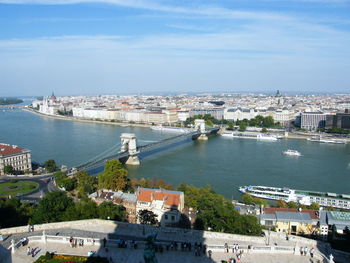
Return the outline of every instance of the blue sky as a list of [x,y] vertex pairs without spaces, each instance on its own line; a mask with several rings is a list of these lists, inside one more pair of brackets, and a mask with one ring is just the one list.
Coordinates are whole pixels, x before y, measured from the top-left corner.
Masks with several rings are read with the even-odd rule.
[[59,95],[136,93],[199,92],[274,92],[278,89],[284,92],[350,92],[350,0],[195,0],[99,0],[0,0],[0,96],[47,95],[54,91]]

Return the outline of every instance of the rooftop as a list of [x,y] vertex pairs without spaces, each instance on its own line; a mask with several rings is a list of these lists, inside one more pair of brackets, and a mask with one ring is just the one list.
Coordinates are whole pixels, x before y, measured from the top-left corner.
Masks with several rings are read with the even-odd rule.
[[29,151],[14,145],[12,145],[0,143],[0,156],[12,155],[21,153],[27,151]]

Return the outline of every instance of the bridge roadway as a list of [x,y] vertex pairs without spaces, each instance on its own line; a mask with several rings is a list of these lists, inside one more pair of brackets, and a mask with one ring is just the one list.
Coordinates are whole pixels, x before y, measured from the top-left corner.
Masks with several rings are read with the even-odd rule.
[[[160,141],[151,143],[144,145],[138,146],[137,149],[138,153],[147,152],[165,147],[185,140],[189,138],[197,139],[201,134],[199,130],[194,131],[167,138]],[[115,154],[107,156],[97,160],[93,160],[83,164],[75,167],[78,171],[85,170],[89,170],[103,166],[106,161],[113,160],[121,160],[128,157],[130,152],[125,151],[123,152],[119,152]],[[220,128],[212,128],[205,134],[215,134]]]

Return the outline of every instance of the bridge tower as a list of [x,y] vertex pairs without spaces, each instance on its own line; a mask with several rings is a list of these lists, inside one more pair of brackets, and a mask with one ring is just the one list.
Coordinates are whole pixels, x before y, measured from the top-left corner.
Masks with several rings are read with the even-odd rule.
[[208,140],[208,138],[206,134],[205,121],[202,119],[195,119],[195,128],[200,131],[201,135],[198,138],[198,140]]
[[137,143],[135,134],[131,133],[122,133],[120,139],[121,137],[121,152],[125,152],[128,151],[129,155],[128,160],[127,158],[126,164],[131,165],[140,165],[140,162],[138,156],[137,156],[139,152],[137,149]]

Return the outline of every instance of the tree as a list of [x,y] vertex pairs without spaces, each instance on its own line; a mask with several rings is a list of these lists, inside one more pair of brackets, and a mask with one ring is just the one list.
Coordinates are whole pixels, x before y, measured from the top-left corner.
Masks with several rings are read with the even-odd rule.
[[242,197],[242,201],[246,204],[255,204],[262,205],[266,207],[267,205],[266,201],[259,198],[256,198],[252,196],[249,194],[243,194]]
[[124,207],[120,205],[113,204],[112,202],[102,202],[98,207],[98,217],[102,219],[109,219],[117,221],[125,221],[126,219],[126,214],[125,207]]
[[228,128],[229,130],[233,130],[234,124],[233,122],[229,122],[228,124]]
[[309,207],[310,209],[315,210],[319,210],[320,209],[320,205],[316,203],[313,202]]
[[286,202],[282,200],[278,200],[277,203],[277,207],[282,208],[287,208],[288,206]]
[[241,122],[239,126],[239,131],[246,131],[247,127],[246,123],[242,122]]
[[39,203],[38,208],[34,212],[32,220],[34,221],[32,222],[38,224],[42,223],[59,222],[65,219],[64,212],[70,207],[75,205],[72,198],[67,197],[66,193],[62,191],[53,191],[48,193],[47,193]]
[[58,168],[54,160],[50,159],[52,160],[49,160],[44,163],[44,167],[47,171],[51,173],[57,171],[58,169]]
[[11,165],[5,165],[3,170],[4,172],[4,174],[12,174],[13,172],[13,166]]
[[86,198],[87,199],[82,200],[67,208],[67,209],[63,214],[63,220],[68,221],[75,220],[79,220],[97,218],[98,216],[98,208],[95,202],[90,199]]
[[79,171],[77,174],[76,179],[77,177],[77,188],[80,195],[85,196],[92,193],[96,191],[97,187],[97,178],[89,175],[87,172],[83,171]]
[[[194,228],[200,230],[206,230],[210,229],[214,231],[232,233],[251,235],[259,235],[261,232],[261,228],[257,221],[250,218],[247,219],[241,216],[234,208],[230,200],[224,198],[223,196],[216,193],[208,186],[203,188],[199,188],[189,185],[181,184],[178,189],[179,191],[183,191],[185,196],[185,205],[198,211],[195,223],[194,224]],[[249,228],[245,227],[248,223]]]
[[141,224],[151,225],[155,225],[158,224],[157,215],[151,211],[144,209],[145,210],[140,210],[138,213],[138,217]]
[[66,173],[62,172],[58,171],[60,172],[56,172],[53,174],[55,178],[56,185],[61,188],[63,188],[67,191],[71,191],[75,189],[77,184],[77,182],[75,178],[72,178],[68,177]]
[[266,131],[268,131],[266,127],[263,127],[261,131],[261,132],[266,133],[268,132]]
[[274,125],[274,120],[272,116],[268,116],[264,118],[263,121],[263,127],[268,127],[266,128],[271,127]]
[[295,201],[291,201],[287,203],[288,208],[298,208],[298,203],[294,202]]
[[98,188],[101,189],[109,189],[114,191],[118,190],[122,190],[122,191],[126,189],[128,185],[128,174],[127,170],[123,168],[121,162],[117,160],[110,160],[112,161],[107,161],[105,165],[104,172],[99,175],[98,178]]

